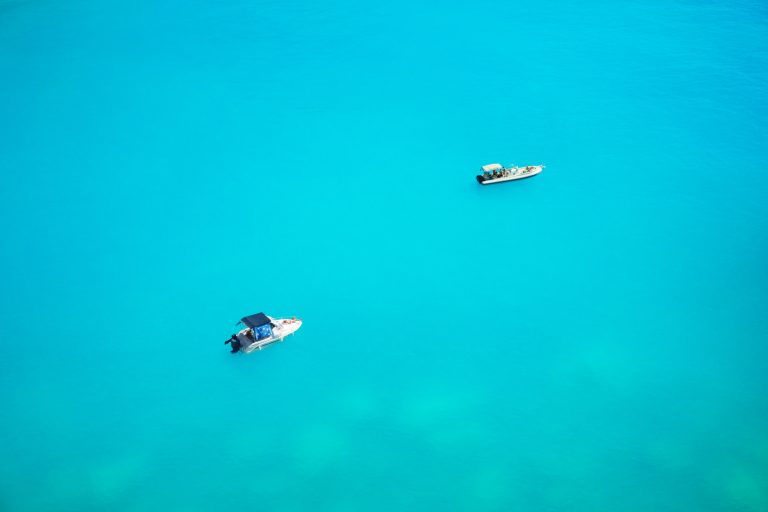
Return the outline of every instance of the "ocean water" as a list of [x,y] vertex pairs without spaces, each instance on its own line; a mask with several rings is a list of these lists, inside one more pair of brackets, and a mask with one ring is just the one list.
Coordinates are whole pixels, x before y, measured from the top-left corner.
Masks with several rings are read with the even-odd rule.
[[[519,0],[462,2],[240,1],[200,2],[1,0],[0,13],[0,511],[418,510],[467,511],[767,511],[768,501],[768,8],[760,1],[523,2]],[[239,317],[261,311],[305,320],[297,335],[258,354],[231,356],[224,344]],[[481,188],[473,179],[480,164],[547,164],[544,174],[521,182]]]

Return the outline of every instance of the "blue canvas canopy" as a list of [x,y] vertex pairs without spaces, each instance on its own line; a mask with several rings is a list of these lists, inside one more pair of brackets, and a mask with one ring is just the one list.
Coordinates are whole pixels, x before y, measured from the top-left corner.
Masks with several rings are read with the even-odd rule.
[[270,324],[271,322],[269,318],[263,313],[260,313],[248,316],[241,319],[241,322],[245,325],[250,328],[255,329],[261,326]]
[[272,336],[273,334],[272,329],[270,324],[265,324],[267,325],[262,325],[253,329],[256,336],[257,340],[261,340]]

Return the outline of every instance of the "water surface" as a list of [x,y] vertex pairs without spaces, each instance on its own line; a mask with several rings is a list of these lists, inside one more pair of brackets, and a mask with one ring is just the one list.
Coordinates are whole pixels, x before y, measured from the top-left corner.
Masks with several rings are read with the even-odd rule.
[[[768,511],[768,349],[768,175],[768,12],[759,1],[584,3],[481,0],[467,3],[391,2],[116,2],[0,1],[0,406],[0,511],[262,510],[646,510]],[[285,343],[246,357],[231,357],[223,344],[241,316],[258,312],[303,318],[302,331]],[[546,172],[530,180],[481,189],[474,181],[475,168],[496,161],[519,165],[545,163]]]

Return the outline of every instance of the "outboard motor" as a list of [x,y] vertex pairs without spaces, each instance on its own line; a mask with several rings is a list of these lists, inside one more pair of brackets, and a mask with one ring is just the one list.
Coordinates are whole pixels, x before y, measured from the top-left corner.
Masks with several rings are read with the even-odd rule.
[[225,341],[225,345],[227,344],[231,344],[231,353],[234,353],[233,354],[237,352],[241,349],[241,344],[239,340],[237,339],[236,335],[233,334],[231,338]]

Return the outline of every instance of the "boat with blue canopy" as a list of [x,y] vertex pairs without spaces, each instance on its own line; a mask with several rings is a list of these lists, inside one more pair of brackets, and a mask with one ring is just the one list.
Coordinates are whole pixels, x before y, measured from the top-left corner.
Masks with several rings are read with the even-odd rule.
[[277,319],[262,313],[259,313],[243,317],[238,323],[245,326],[242,330],[230,337],[224,344],[230,344],[232,353],[242,352],[249,353],[255,350],[260,350],[272,343],[281,341],[286,337],[294,334],[302,326],[302,321],[294,317],[289,319]]

